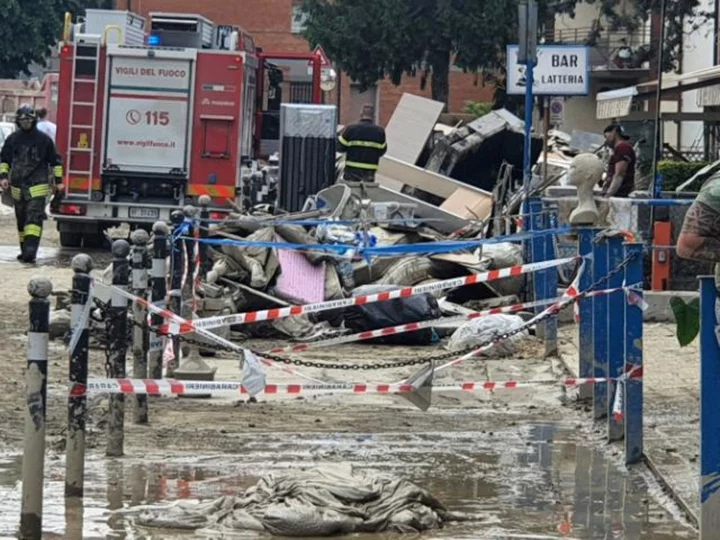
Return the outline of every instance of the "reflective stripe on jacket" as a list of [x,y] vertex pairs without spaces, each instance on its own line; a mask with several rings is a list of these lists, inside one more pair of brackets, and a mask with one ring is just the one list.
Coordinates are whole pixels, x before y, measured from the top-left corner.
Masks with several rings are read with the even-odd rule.
[[361,120],[360,122],[346,127],[344,131],[338,137],[338,150],[346,153],[345,167],[366,170],[377,170],[380,157],[385,154],[387,147],[385,129],[369,120]]

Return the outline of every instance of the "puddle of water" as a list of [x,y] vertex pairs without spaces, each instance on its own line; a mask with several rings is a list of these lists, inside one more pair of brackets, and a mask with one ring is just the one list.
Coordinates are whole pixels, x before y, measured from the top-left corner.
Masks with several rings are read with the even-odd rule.
[[[87,250],[45,247],[41,246],[38,251],[36,264],[40,266],[48,266],[69,267],[73,257],[79,253],[84,252],[91,254],[96,268],[102,267],[110,263],[112,259],[112,255],[106,250]],[[17,256],[19,253],[19,248],[15,246],[0,246],[0,264],[11,263],[17,263]]]
[[[452,524],[446,529],[426,534],[424,538],[590,539],[665,540],[696,537],[698,533],[676,519],[657,499],[657,488],[649,486],[644,472],[624,472],[602,451],[575,444],[576,435],[564,427],[545,423],[497,433],[369,434],[274,434],[246,435],[247,451],[244,455],[164,456],[119,460],[90,459],[86,466],[86,498],[81,506],[66,505],[63,496],[64,463],[58,459],[47,464],[44,525],[47,538],[181,539],[199,536],[187,532],[135,530],[125,516],[107,511],[164,501],[208,499],[245,490],[264,473],[332,464],[352,465],[356,470],[388,472],[407,478],[428,489],[451,509],[483,517],[481,522]],[[20,509],[19,458],[0,460],[0,536],[15,534]],[[232,538],[253,538],[257,536],[239,534]],[[386,535],[365,538],[395,538]]]

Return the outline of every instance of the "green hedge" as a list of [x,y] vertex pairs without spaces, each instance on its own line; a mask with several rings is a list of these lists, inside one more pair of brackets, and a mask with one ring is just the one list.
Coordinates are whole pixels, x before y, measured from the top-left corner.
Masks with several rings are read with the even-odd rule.
[[663,191],[674,191],[674,189],[690,178],[700,170],[709,164],[706,162],[690,162],[668,161],[660,161],[658,164],[658,173],[663,175]]

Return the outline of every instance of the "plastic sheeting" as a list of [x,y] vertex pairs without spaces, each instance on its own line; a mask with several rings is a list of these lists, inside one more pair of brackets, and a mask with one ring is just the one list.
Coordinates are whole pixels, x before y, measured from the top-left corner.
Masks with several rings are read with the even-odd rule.
[[[401,298],[375,303],[353,306],[346,309],[344,315],[345,327],[355,333],[440,318],[441,312],[437,301],[430,293],[406,298]],[[369,340],[367,343],[409,345],[428,345],[438,340],[432,328],[425,328],[414,332],[386,336]],[[359,296],[397,290],[397,286],[385,285],[370,285],[357,288],[353,291],[353,296]]]
[[[499,335],[512,330],[523,325],[524,321],[519,315],[497,314],[474,319],[465,323],[454,332],[447,346],[450,351],[456,351],[478,346]],[[495,356],[507,356],[516,353],[516,343],[528,336],[527,332],[523,331],[496,345],[485,354]]]
[[383,475],[360,475],[340,470],[311,470],[280,475],[268,474],[243,494],[236,496],[224,496],[209,502],[195,503],[184,501],[165,506],[145,507],[122,512],[136,514],[135,521],[139,526],[189,530],[205,529],[209,532],[226,530],[262,532],[280,536],[301,537],[329,536],[339,534],[389,532],[412,533],[441,528],[448,521],[466,520],[465,516],[451,513],[428,491],[406,480]]

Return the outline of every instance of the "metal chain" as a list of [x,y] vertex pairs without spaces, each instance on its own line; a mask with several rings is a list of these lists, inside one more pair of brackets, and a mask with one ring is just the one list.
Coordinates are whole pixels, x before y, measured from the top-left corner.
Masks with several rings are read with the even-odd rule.
[[[416,366],[453,359],[506,340],[557,314],[595,290],[599,286],[621,272],[637,257],[639,253],[634,253],[627,257],[615,268],[606,275],[598,279],[575,297],[562,301],[553,309],[549,309],[543,315],[513,329],[496,335],[482,343],[457,351],[448,352],[429,357],[411,359],[395,362],[383,362],[368,364],[348,364],[317,362],[306,360],[294,359],[249,349],[253,354],[280,363],[300,367],[336,370],[361,371],[367,371]],[[243,355],[240,351],[221,344],[212,344],[194,339],[182,334],[178,335],[167,332],[163,332],[147,323],[131,320],[133,325],[163,337],[178,337],[182,342],[208,350],[232,354]],[[108,304],[102,302],[97,299],[93,299],[106,316]]]

